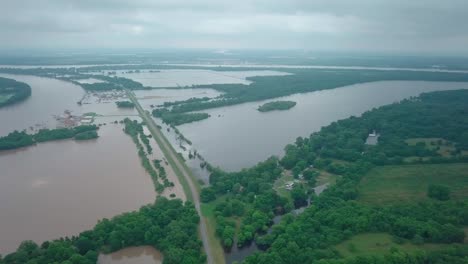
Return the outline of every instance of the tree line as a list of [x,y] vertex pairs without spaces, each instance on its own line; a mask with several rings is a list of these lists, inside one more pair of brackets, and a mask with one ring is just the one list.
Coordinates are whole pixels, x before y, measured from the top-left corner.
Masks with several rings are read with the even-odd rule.
[[13,104],[22,101],[31,96],[31,88],[28,84],[11,79],[7,78],[0,77],[0,107]]
[[266,112],[276,110],[287,110],[295,106],[296,104],[296,102],[292,101],[272,101],[274,102],[269,102],[259,106],[257,110],[261,112]]
[[[143,123],[140,123],[135,120],[130,120],[129,118],[125,118],[123,122],[125,126],[123,131],[130,136],[137,147],[139,156],[143,166],[147,172],[152,178],[155,190],[159,194],[161,194],[165,188],[174,186],[174,183],[168,180],[166,172],[164,168],[160,164],[160,160],[156,160],[150,161],[147,155],[152,153],[152,148],[149,141],[148,136],[145,135],[143,131]],[[139,141],[143,142],[144,146]],[[157,179],[159,178],[162,182]]]
[[155,247],[163,253],[163,263],[167,264],[186,263],[205,263],[206,258],[201,249],[201,242],[198,238],[198,227],[199,217],[192,203],[188,202],[184,204],[180,199],[170,200],[160,196],[154,204],[141,207],[138,211],[123,214],[110,219],[101,219],[93,229],[81,233],[77,236],[61,238],[56,240],[46,241],[39,245],[32,241],[23,241],[15,252],[0,258],[0,264],[16,264],[20,263],[39,264],[61,263],[66,264],[93,264],[97,262],[98,254],[115,252],[126,247],[147,245]]
[[0,150],[9,150],[29,146],[37,143],[56,140],[67,139],[73,138],[76,140],[84,140],[93,139],[98,137],[97,131],[98,127],[94,125],[81,125],[76,127],[70,128],[44,129],[40,129],[37,133],[33,134],[29,134],[24,131],[20,132],[16,130],[3,137],[0,137]]
[[211,100],[197,100],[189,99],[184,102],[180,101],[169,109],[173,113],[183,113],[197,111],[243,103],[270,99],[298,93],[303,93],[340,87],[360,83],[378,81],[404,80],[445,81],[468,81],[468,74],[462,73],[436,72],[396,71],[362,70],[336,70],[332,71],[320,69],[287,69],[286,71],[293,74],[282,76],[259,76],[246,78],[253,83],[248,85],[240,84],[223,84],[201,85],[194,85],[189,88],[211,88],[224,93],[220,96]]
[[174,126],[182,125],[182,124],[194,122],[206,119],[210,117],[210,115],[206,113],[174,113],[164,108],[160,108],[162,109],[156,109],[152,111],[152,115],[155,117],[161,118],[163,122],[169,125]]

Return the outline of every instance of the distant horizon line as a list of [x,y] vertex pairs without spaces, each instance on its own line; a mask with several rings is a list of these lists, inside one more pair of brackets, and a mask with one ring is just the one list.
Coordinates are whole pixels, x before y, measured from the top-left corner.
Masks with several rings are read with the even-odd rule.
[[156,53],[172,52],[176,51],[181,52],[204,52],[221,55],[230,56],[241,55],[243,54],[234,54],[231,52],[260,53],[306,53],[310,55],[314,54],[319,55],[350,55],[373,56],[425,57],[457,57],[468,58],[468,52],[435,52],[395,51],[376,50],[372,51],[342,50],[325,50],[311,49],[289,48],[280,49],[280,48],[271,49],[251,48],[163,48],[87,48],[54,48],[50,47],[30,48],[19,48],[0,48],[0,57],[7,56],[23,57],[32,56],[44,57],[47,56],[69,56],[92,55],[98,54],[101,55],[120,56],[125,55],[136,55],[144,53]]

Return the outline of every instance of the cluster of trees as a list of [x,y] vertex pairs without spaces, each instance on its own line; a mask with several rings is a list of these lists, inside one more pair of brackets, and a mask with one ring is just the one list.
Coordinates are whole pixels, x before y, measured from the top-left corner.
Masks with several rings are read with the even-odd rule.
[[163,263],[171,264],[180,263],[205,263],[206,259],[201,250],[201,242],[198,238],[197,233],[199,218],[193,205],[189,201],[184,205],[180,199],[170,200],[160,196],[154,204],[143,207],[138,211],[123,214],[110,219],[103,219],[91,230],[82,232],[78,236],[63,238],[51,241],[47,241],[39,245],[31,241],[25,241],[18,248],[16,252],[6,255],[2,260],[0,256],[0,264],[34,263],[41,264],[58,263],[75,264],[96,264],[99,253],[110,253],[127,247],[147,245],[155,247],[163,253],[164,258]]
[[165,169],[161,164],[162,160],[155,159],[154,161],[153,159],[153,163],[157,170],[158,170],[159,176],[163,181],[164,187],[174,187],[174,183],[169,181],[167,178],[167,174]]
[[40,130],[35,134],[28,134],[24,131],[20,132],[16,131],[16,130],[3,137],[0,137],[0,150],[6,150],[19,148],[32,145],[36,143],[57,140],[74,138],[76,140],[84,140],[96,138],[98,137],[97,131],[98,127],[94,125],[82,125],[77,127],[69,128],[45,129]]
[[77,70],[76,68],[44,68],[38,67],[40,68],[19,69],[21,68],[0,68],[0,72],[9,74],[30,75],[45,77],[54,78],[63,78],[64,75],[65,76],[69,76],[70,78],[76,75],[78,75]]
[[20,132],[15,130],[7,135],[8,136],[0,137],[0,150],[6,150],[19,148],[31,145],[33,145],[35,142],[32,135],[28,134],[24,131]]
[[[200,195],[202,202],[211,202],[218,198],[226,200],[220,203],[214,209],[217,225],[216,233],[219,237],[224,247],[228,250],[232,247],[235,240],[237,237],[237,246],[242,247],[252,242],[256,233],[266,232],[269,226],[273,223],[272,219],[277,214],[282,214],[293,209],[293,202],[285,198],[278,195],[273,189],[273,182],[280,177],[282,170],[276,157],[272,157],[267,160],[258,164],[254,167],[237,172],[228,173],[216,168],[212,169],[210,177],[210,186],[203,188]],[[233,229],[232,224],[232,219],[239,219],[240,223],[240,230]]]
[[261,112],[266,112],[276,110],[287,110],[295,106],[296,104],[296,102],[292,101],[272,101],[274,102],[269,102],[259,106],[257,110]]
[[92,131],[88,131],[80,133],[74,136],[74,139],[77,140],[84,140],[95,139],[99,137],[97,131],[93,130]]
[[[359,118],[353,117],[335,122],[307,138],[298,138],[294,144],[286,146],[285,155],[281,162],[286,169],[301,169],[306,166],[313,165],[318,168],[325,169],[333,173],[341,174],[346,165],[332,161],[335,159],[353,162],[363,160],[376,165],[402,164],[410,162],[415,163],[424,162],[419,159],[411,161],[404,160],[408,157],[424,157],[426,163],[455,162],[468,161],[467,156],[461,153],[465,150],[466,140],[464,134],[468,129],[468,122],[466,122],[466,115],[468,108],[466,101],[468,91],[462,90],[438,92],[423,94],[419,97],[403,101],[399,103],[381,107],[365,113]],[[408,145],[406,140],[413,138],[442,138],[452,141],[456,149],[451,157],[443,157],[434,149],[427,148],[424,144]],[[366,138],[374,129],[380,133],[379,141],[376,146],[369,146],[365,145]]]
[[[286,147],[286,154],[280,163],[284,168],[301,171],[311,165],[335,173],[343,175],[335,185],[326,190],[321,196],[317,197],[309,208],[298,217],[286,216],[280,224],[274,226],[271,233],[263,236],[257,236],[256,242],[267,251],[246,258],[245,263],[373,263],[377,260],[397,260],[407,253],[400,252],[389,255],[354,259],[343,259],[332,246],[356,234],[364,232],[387,232],[399,239],[404,239],[417,243],[463,243],[465,235],[462,227],[468,225],[468,203],[464,201],[449,201],[449,189],[440,185],[429,186],[428,196],[435,199],[419,203],[411,202],[403,204],[370,206],[354,201],[359,197],[358,184],[362,176],[374,166],[402,162],[401,157],[414,155],[418,155],[418,151],[403,143],[405,139],[412,138],[437,137],[451,140],[459,147],[462,142],[461,132],[466,131],[468,124],[466,120],[468,91],[461,90],[424,94],[420,97],[372,110],[359,118],[354,117],[334,123],[313,134],[308,138],[298,138],[295,143]],[[460,252],[453,248],[451,251],[409,256],[399,263],[453,263],[457,263],[468,257],[468,251]],[[379,130],[382,139],[377,146],[364,146],[366,135],[375,128]],[[336,159],[347,160],[347,163],[334,163]],[[453,156],[453,162],[464,160]],[[429,155],[423,151],[419,155]],[[374,158],[381,155],[380,159]],[[439,161],[435,159],[430,162]]]
[[125,88],[126,89],[136,90],[139,89],[144,89],[144,86],[140,83],[127,78],[114,76],[113,77],[100,75],[96,75],[92,77],[98,79],[105,81],[105,82],[86,84],[79,83],[85,90],[102,91],[106,90],[121,89]]
[[44,129],[39,130],[33,137],[36,142],[41,142],[64,139],[73,138],[80,140],[95,138],[97,137],[97,132],[95,131],[99,128],[95,125],[81,125],[76,127],[70,128]]
[[189,123],[206,119],[210,117],[210,115],[206,113],[174,113],[164,108],[162,109],[156,109],[152,111],[153,116],[157,117],[162,119],[163,122],[169,125],[174,126],[180,125],[182,124]]
[[[417,155],[433,157],[428,162],[437,162],[442,159],[436,152],[421,146],[410,146],[404,140],[411,138],[442,138],[451,140],[459,149],[463,141],[463,134],[468,128],[466,120],[468,91],[460,90],[424,94],[419,97],[369,111],[359,118],[353,117],[333,123],[307,138],[300,138],[285,148],[286,155],[281,159],[273,157],[251,168],[229,173],[214,168],[210,178],[211,186],[201,190],[202,202],[210,202],[217,199],[218,206],[214,209],[217,225],[217,234],[227,249],[237,240],[237,246],[242,246],[253,240],[265,251],[248,257],[244,263],[361,263],[355,259],[343,259],[333,246],[354,235],[365,232],[384,232],[392,234],[396,239],[411,241],[415,243],[463,243],[465,236],[463,229],[468,223],[468,203],[464,201],[451,201],[443,186],[432,186],[427,194],[434,198],[421,203],[411,202],[393,205],[367,205],[355,201],[359,196],[358,185],[362,177],[372,168],[379,165],[403,163],[403,157]],[[295,205],[300,207],[309,196],[317,175],[316,168],[340,175],[336,183],[318,197],[313,197],[312,205],[298,216],[291,214],[283,216],[281,223],[272,227],[271,232],[265,233],[274,215],[288,213]],[[285,169],[290,170],[296,177],[300,174],[311,184],[295,187],[291,192],[291,199],[282,197],[272,190],[273,184]],[[455,249],[449,252],[425,254],[422,262],[415,254],[407,257],[416,263],[433,263],[427,260],[455,259],[459,260],[468,257],[466,250],[461,255]],[[365,146],[365,139],[375,128],[382,136],[377,146]],[[398,259],[398,255],[407,253],[400,252],[386,256],[370,257],[362,263],[370,263],[376,259]],[[463,162],[462,154],[447,159],[452,162]],[[241,224],[237,232],[233,223],[237,218]]]
[[129,101],[117,101],[116,103],[117,107],[122,108],[134,108],[135,106],[133,102]]
[[224,93],[216,99],[210,100],[199,100],[195,101],[191,99],[184,102],[179,102],[169,110],[173,113],[182,113],[194,111],[198,111],[213,108],[280,97],[298,93],[302,93],[335,88],[359,83],[376,81],[391,80],[414,80],[437,81],[468,81],[468,75],[461,73],[429,72],[393,71],[363,70],[336,70],[332,72],[327,70],[317,69],[287,69],[292,75],[280,76],[257,76],[248,78],[252,83],[248,85],[238,84],[227,84],[195,85],[191,88],[212,88]]
[[[152,153],[152,149],[150,145],[148,137],[144,134],[143,129],[143,124],[139,123],[135,120],[130,120],[129,118],[125,118],[123,122],[125,127],[124,128],[125,133],[129,135],[132,139],[136,145],[138,150],[138,154],[141,160],[142,165],[151,177],[153,181],[154,186],[157,193],[162,193],[166,187],[174,186],[174,184],[167,179],[165,172],[159,176],[163,181],[162,185],[158,179],[158,173],[155,169],[155,167],[161,171],[156,164],[157,162],[152,163],[147,155]],[[146,153],[144,146],[140,142],[139,137],[146,147],[147,151]]]
[[450,199],[450,190],[447,186],[436,184],[432,184],[428,186],[428,189],[427,196],[433,199],[442,200],[440,201],[445,201]]
[[246,263],[265,264],[282,264],[307,263],[330,264],[374,264],[379,263],[402,264],[445,264],[466,263],[468,252],[467,248],[462,246],[455,246],[449,249],[428,253],[421,251],[417,251],[413,253],[408,253],[393,247],[389,253],[381,255],[374,255],[370,254],[353,257],[337,259],[320,259],[321,257],[327,257],[329,252],[324,251],[317,255],[317,260],[313,262],[303,262],[303,257],[294,254],[299,250],[294,243],[290,243],[282,250],[286,252],[289,251],[289,259],[279,260],[273,257],[269,258],[266,258],[261,255],[254,255],[253,257],[249,257]]
[[0,107],[12,104],[27,99],[31,94],[31,88],[28,84],[11,79],[7,78],[0,77]]
[[186,100],[178,101],[168,102],[164,102],[162,106],[166,107],[170,107],[176,105],[188,103],[201,102],[208,101],[212,98],[206,97],[193,97]]

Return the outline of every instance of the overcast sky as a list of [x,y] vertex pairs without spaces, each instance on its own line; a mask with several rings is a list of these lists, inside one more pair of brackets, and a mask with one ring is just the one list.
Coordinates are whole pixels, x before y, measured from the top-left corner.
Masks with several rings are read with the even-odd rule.
[[455,53],[468,54],[468,0],[281,0],[95,0],[2,0],[0,4],[0,48],[200,48],[229,49],[246,48],[327,50],[350,51],[373,51]]

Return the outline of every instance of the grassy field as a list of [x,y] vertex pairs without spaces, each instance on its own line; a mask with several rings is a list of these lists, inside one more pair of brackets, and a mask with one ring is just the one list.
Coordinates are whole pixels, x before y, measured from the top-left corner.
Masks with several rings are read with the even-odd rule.
[[378,167],[372,170],[366,175],[363,178],[358,186],[360,194],[359,200],[368,203],[391,203],[403,201],[413,201],[427,199],[426,194],[429,184],[442,184],[450,187],[452,199],[468,199],[468,163],[458,163],[456,164],[441,164],[419,165],[385,166]]
[[327,183],[331,185],[335,184],[337,180],[339,177],[338,175],[329,173],[329,172],[324,171],[320,171],[319,170],[320,174],[317,178],[316,186],[319,186]]
[[419,250],[430,251],[440,250],[451,246],[451,244],[438,244],[428,243],[417,245],[411,243],[407,241],[401,244],[398,244],[393,241],[392,236],[386,233],[367,233],[354,236],[350,239],[343,242],[335,246],[336,250],[344,257],[352,257],[360,255],[382,255],[388,253],[393,248],[409,253],[414,252]]
[[289,182],[294,180],[294,178],[292,175],[291,171],[285,171],[281,174],[283,175],[275,181],[273,187],[275,191],[276,191],[278,195],[288,198],[291,198],[290,193],[290,191],[285,188],[286,181],[287,182]]
[[[277,193],[279,195],[287,198],[291,198],[290,191],[286,189],[285,184],[288,182],[294,181],[295,180],[293,176],[291,171],[285,170],[280,178],[277,179],[274,183],[273,188]],[[315,170],[320,173],[317,177],[315,186],[319,186],[327,183],[332,185],[336,183],[336,181],[339,176],[334,174],[329,173],[325,171],[319,170]],[[306,185],[305,181],[298,180],[300,181],[295,183],[297,184],[301,184],[301,182]]]
[[452,156],[451,152],[455,150],[454,143],[441,138],[412,138],[412,139],[405,140],[408,145],[415,145],[419,143],[423,143],[427,149],[435,150],[435,149],[439,148],[437,151],[441,156],[446,157],[450,157]]
[[221,241],[219,239],[216,235],[216,220],[214,214],[214,210],[217,204],[225,200],[225,196],[220,198],[208,203],[201,203],[201,212],[204,218],[207,222],[207,229],[209,236],[208,235],[210,245],[213,250],[213,257],[216,263],[221,263],[219,264],[225,263],[224,251],[221,245]]

